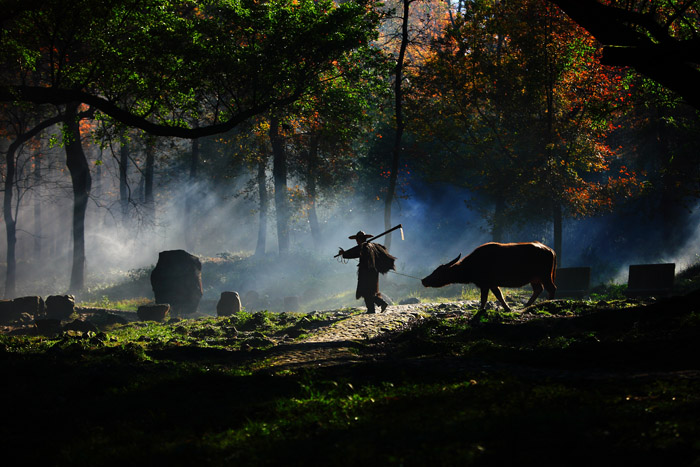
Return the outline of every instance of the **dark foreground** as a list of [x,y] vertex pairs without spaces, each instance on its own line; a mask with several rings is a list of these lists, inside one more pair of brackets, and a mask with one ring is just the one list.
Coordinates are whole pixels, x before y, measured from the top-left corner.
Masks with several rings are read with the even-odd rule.
[[[444,305],[427,310],[426,317],[372,339],[306,344],[310,335],[343,316],[257,313],[228,318],[117,326],[100,333],[65,332],[57,336],[0,336],[3,414],[0,435],[4,458],[18,458],[22,464],[77,465],[143,465],[157,462],[166,465],[467,465],[698,465],[700,458],[700,293],[653,303],[545,301],[522,315],[490,312],[488,321],[474,327],[469,321],[474,308],[463,304]],[[327,364],[272,365],[283,344],[299,353],[342,348],[346,357]]]

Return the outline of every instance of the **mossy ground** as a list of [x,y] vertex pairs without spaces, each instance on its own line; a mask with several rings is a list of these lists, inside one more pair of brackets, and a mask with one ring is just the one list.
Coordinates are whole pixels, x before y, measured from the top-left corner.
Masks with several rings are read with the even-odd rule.
[[625,465],[691,465],[700,461],[700,338],[700,309],[696,295],[651,303],[618,300],[542,302],[522,313],[489,312],[481,323],[472,322],[473,306],[462,303],[443,303],[428,309],[414,326],[371,340],[343,343],[353,348],[358,359],[341,365],[282,368],[267,365],[280,339],[299,343],[316,328],[358,313],[244,313],[236,317],[118,325],[99,333],[66,332],[54,337],[0,335],[0,364],[4,423],[0,432],[5,454],[32,463],[59,465],[111,465],[163,463],[178,465],[588,465],[601,462]]

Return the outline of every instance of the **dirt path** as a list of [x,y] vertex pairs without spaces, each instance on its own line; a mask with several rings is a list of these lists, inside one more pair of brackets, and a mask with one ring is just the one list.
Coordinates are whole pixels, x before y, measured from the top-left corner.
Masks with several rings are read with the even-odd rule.
[[404,329],[435,313],[462,313],[474,305],[469,302],[454,302],[449,304],[420,303],[420,304],[390,306],[385,312],[372,314],[363,313],[353,315],[316,330],[308,337],[300,341],[278,345],[265,365],[275,369],[327,366],[361,361],[369,357],[357,355],[356,344],[374,339],[384,334]]
[[[387,356],[389,348],[373,346],[370,352],[360,347],[358,343],[368,342],[390,332],[405,329],[428,317],[441,317],[470,316],[477,310],[478,304],[474,301],[444,303],[422,303],[414,305],[391,306],[385,313],[371,314],[362,313],[343,317],[329,325],[319,328],[301,341],[283,342],[272,349],[265,362],[265,368],[275,371],[304,368],[316,368],[380,360]],[[402,362],[406,365],[421,365],[431,367],[434,363],[444,369],[452,368],[456,372],[469,370],[480,371],[504,371],[519,376],[538,380],[547,379],[570,381],[575,380],[597,381],[601,380],[674,379],[700,380],[700,370],[690,369],[632,368],[628,369],[599,367],[564,368],[511,363],[485,362],[477,358],[459,358],[442,357],[434,362],[431,358]],[[521,324],[543,316],[524,313],[511,321],[512,324]]]

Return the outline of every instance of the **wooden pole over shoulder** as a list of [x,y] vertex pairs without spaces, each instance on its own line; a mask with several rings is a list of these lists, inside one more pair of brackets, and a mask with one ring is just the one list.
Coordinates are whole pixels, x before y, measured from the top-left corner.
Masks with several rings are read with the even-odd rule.
[[[370,242],[389,233],[398,229],[401,229],[401,239],[404,240],[403,230],[402,228],[402,224],[399,224],[380,234],[365,240],[365,243]],[[335,258],[341,255],[343,253],[340,253],[336,255],[333,257]]]

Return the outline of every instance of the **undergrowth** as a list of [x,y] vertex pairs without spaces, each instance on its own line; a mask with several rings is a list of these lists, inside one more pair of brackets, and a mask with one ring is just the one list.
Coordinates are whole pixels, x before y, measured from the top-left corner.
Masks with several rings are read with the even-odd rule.
[[[615,291],[587,300],[540,301],[528,309],[506,312],[490,306],[481,322],[474,321],[474,297],[458,302],[435,302],[412,326],[369,341],[305,345],[303,337],[360,311],[350,307],[337,312],[287,313],[244,311],[233,316],[111,324],[96,332],[64,331],[52,336],[0,334],[0,369],[6,382],[0,387],[5,421],[0,430],[8,459],[19,454],[26,464],[79,465],[113,465],[159,463],[184,465],[588,465],[603,460],[621,465],[692,465],[700,459],[700,393],[697,389],[700,319],[697,297],[645,302],[617,299]],[[318,364],[277,366],[271,364],[283,347],[318,357]],[[338,365],[323,365],[323,352],[345,346],[351,358]],[[519,304],[528,299],[528,291],[507,291],[509,303]],[[95,304],[116,304],[109,298]]]

